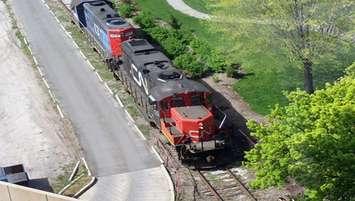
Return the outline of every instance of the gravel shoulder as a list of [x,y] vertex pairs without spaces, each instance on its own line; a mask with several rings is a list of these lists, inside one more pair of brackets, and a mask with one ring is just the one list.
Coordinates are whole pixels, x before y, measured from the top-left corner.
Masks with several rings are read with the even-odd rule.
[[20,163],[24,164],[25,168],[29,175],[30,179],[44,179],[48,178],[49,182],[54,181],[57,176],[62,173],[62,168],[72,163],[80,154],[80,150],[77,145],[73,131],[70,124],[64,120],[61,120],[40,78],[32,64],[21,48],[21,44],[15,35],[15,31],[12,28],[11,19],[4,3],[0,0],[0,90],[0,166],[6,166]]

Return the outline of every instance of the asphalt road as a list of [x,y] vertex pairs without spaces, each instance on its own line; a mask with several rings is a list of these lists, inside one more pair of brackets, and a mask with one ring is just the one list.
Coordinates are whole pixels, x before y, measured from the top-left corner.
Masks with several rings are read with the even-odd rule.
[[12,2],[15,13],[19,21],[23,26],[34,53],[38,59],[55,94],[61,103],[64,111],[72,121],[87,161],[94,175],[99,176],[104,176],[140,170],[159,166],[160,162],[153,153],[145,141],[140,138],[128,121],[123,111],[106,91],[93,72],[89,70],[85,61],[74,47],[72,41],[65,34],[48,10],[40,0],[13,0]]

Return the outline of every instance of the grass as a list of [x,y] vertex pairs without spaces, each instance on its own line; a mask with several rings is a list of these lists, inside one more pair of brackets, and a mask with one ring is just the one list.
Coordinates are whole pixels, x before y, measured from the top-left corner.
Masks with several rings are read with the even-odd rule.
[[73,196],[86,185],[91,181],[92,177],[88,175],[87,169],[85,167],[83,163],[81,163],[79,167],[78,171],[76,175],[73,179],[73,182],[76,178],[77,179],[70,187],[63,192],[63,195],[72,197]]
[[58,193],[60,190],[70,183],[68,180],[70,176],[72,169],[74,168],[75,164],[71,163],[70,164],[65,166],[61,168],[62,172],[62,174],[61,174],[55,178],[55,180],[51,183],[51,187],[52,187],[54,193]]
[[[255,111],[261,114],[266,115],[270,113],[270,109],[276,104],[285,105],[287,100],[283,92],[295,90],[297,88],[303,89],[303,70],[295,65],[290,63],[284,52],[278,47],[270,47],[271,52],[276,52],[273,57],[259,49],[253,52],[243,51],[250,48],[246,46],[240,49],[240,52],[233,53],[232,62],[237,62],[242,64],[242,69],[248,73],[249,75],[236,82],[233,87],[250,106]],[[248,42],[244,38],[240,38],[235,41],[230,41],[230,39],[214,33],[212,33],[207,22],[193,18],[173,9],[165,0],[135,0],[137,7],[141,10],[149,12],[155,17],[168,21],[171,15],[175,17],[185,28],[193,30],[196,36],[207,41],[211,45],[221,50],[228,51],[233,46]],[[337,79],[342,73],[347,64],[351,64],[351,58],[355,58],[355,50],[349,50],[348,56],[341,59],[343,64],[336,63],[332,64],[319,63],[314,65],[314,80],[316,88],[322,88],[326,82],[331,82]],[[202,11],[210,11],[217,8],[209,8],[209,3],[214,0],[184,0],[187,4],[196,9]],[[267,52],[270,50],[264,50]]]
[[[81,162],[77,172],[72,181],[76,180],[71,186],[62,193],[62,195],[69,196],[71,197],[81,189],[87,184],[89,183],[92,177],[88,175],[87,169],[86,169],[85,165]],[[69,178],[72,172],[75,165],[74,163],[69,164],[69,165],[62,167],[62,174],[58,176],[52,184],[53,192],[57,193],[70,183]]]
[[211,7],[210,9],[209,4],[211,0],[183,0],[184,2],[192,8],[198,11],[205,13],[210,13],[211,11]]

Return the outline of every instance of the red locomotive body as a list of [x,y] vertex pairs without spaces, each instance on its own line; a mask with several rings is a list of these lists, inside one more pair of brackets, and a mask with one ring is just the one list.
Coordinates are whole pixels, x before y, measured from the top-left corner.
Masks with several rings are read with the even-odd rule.
[[123,42],[132,38],[133,38],[135,30],[132,26],[129,26],[129,27],[121,29],[109,29],[108,32],[110,44],[111,52],[112,57],[119,59],[120,56],[122,56],[122,49],[121,47]]

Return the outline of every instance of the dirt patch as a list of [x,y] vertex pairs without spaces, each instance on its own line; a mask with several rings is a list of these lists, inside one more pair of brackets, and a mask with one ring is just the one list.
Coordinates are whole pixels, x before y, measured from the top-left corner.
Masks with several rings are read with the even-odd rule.
[[63,167],[71,163],[80,156],[80,152],[70,122],[65,120],[61,120],[38,74],[36,74],[31,61],[24,53],[21,43],[16,36],[8,11],[4,3],[0,0],[0,90],[0,159],[1,157],[0,166],[5,166],[19,163],[24,164],[25,168],[29,175],[30,179],[38,180],[43,179],[52,182],[61,172]]

